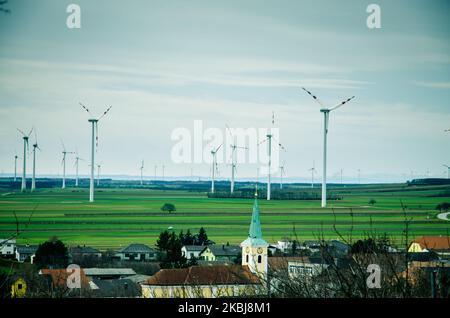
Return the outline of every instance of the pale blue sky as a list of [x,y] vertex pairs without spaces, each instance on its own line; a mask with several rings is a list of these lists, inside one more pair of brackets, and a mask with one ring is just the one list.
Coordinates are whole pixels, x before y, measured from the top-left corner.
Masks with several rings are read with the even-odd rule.
[[[322,120],[318,105],[298,87],[305,86],[327,103],[334,104],[351,95],[356,95],[356,99],[331,115],[329,140],[329,170],[331,177],[343,167],[346,176],[355,176],[359,167],[365,175],[409,175],[412,169],[417,176],[428,170],[434,175],[443,176],[443,163],[450,163],[450,135],[443,132],[450,127],[450,26],[448,1],[195,1],[28,1],[10,0],[11,15],[0,14],[0,170],[12,172],[14,151],[21,153],[21,140],[15,128],[26,130],[35,125],[43,152],[39,154],[39,173],[60,173],[60,138],[69,150],[77,149],[82,157],[88,158],[90,133],[86,117],[77,104],[80,100],[100,113],[108,105],[114,105],[111,113],[100,125],[99,159],[104,163],[103,171],[108,174],[137,174],[141,158],[146,159],[148,175],[153,175],[153,165],[165,162],[167,175],[188,175],[191,167],[170,164],[171,132],[176,127],[192,128],[194,119],[203,119],[207,127],[268,127],[273,109],[280,129],[280,137],[288,152],[282,154],[288,176],[308,176],[308,169],[314,159],[319,172],[322,152]],[[371,30],[366,27],[366,6],[374,2],[381,6],[382,29]],[[71,2],[81,5],[81,30],[71,30],[66,27],[66,8]],[[239,176],[254,176],[256,170],[250,164],[239,168]],[[209,175],[209,165],[195,165],[194,174]],[[221,176],[228,177],[229,168],[222,165]],[[81,170],[87,174],[88,168],[86,164]]]

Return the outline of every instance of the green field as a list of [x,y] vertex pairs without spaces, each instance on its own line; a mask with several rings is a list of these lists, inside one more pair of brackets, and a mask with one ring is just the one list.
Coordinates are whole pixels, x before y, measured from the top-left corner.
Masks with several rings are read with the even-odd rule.
[[[91,205],[88,201],[88,189],[42,189],[32,194],[26,193],[0,191],[0,238],[8,237],[15,232],[16,225],[13,210],[18,217],[21,233],[18,239],[19,244],[39,244],[53,235],[70,244],[85,244],[103,249],[120,247],[133,242],[138,242],[153,245],[159,233],[171,226],[177,232],[189,229],[195,233],[202,225],[206,230],[210,238],[217,243],[239,243],[246,238],[252,210],[253,200],[241,199],[208,199],[205,193],[182,191],[172,191],[137,189],[99,189],[96,193],[96,202]],[[328,209],[320,209],[320,201],[272,201],[260,200],[262,229],[265,239],[272,243],[285,236],[294,236],[294,230],[300,240],[315,238],[322,234],[328,238],[339,238],[333,227],[334,223],[340,232],[346,235],[352,234],[353,238],[364,237],[368,232],[387,233],[400,243],[405,225],[405,215],[401,208],[401,200],[406,207],[406,215],[409,220],[410,237],[425,235],[448,235],[450,222],[437,219],[435,207],[438,203],[450,201],[450,197],[441,195],[448,192],[450,186],[438,186],[406,187],[402,185],[366,185],[333,188],[333,192],[342,196],[342,200],[330,201]],[[177,211],[170,214],[159,210],[165,202],[175,204]],[[36,210],[27,228],[30,212]],[[372,207],[368,203],[373,198],[377,203]],[[354,214],[351,218],[350,208]]]

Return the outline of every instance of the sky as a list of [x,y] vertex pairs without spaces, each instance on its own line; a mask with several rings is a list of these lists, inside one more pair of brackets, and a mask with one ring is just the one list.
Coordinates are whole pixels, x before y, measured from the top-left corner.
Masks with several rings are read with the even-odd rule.
[[[104,175],[138,175],[141,161],[145,162],[144,176],[153,176],[155,164],[159,176],[164,163],[166,176],[209,176],[210,164],[173,163],[171,152],[176,142],[171,137],[174,130],[181,127],[194,131],[194,120],[201,120],[204,127],[217,128],[227,134],[225,127],[258,128],[271,127],[273,111],[280,141],[286,150],[279,153],[288,178],[310,178],[310,169],[314,163],[320,178],[322,155],[323,119],[319,105],[299,87],[305,86],[331,107],[354,94],[355,99],[331,114],[328,138],[328,174],[331,180],[339,180],[341,168],[346,181],[355,179],[360,168],[363,181],[393,181],[427,176],[446,177],[445,163],[450,165],[450,134],[443,131],[450,128],[450,3],[446,1],[381,1],[377,0],[315,1],[259,1],[249,0],[187,1],[45,0],[39,1],[11,0],[4,6],[12,12],[0,16],[0,173],[14,172],[14,155],[23,156],[23,143],[18,128],[26,132],[35,127],[41,152],[37,152],[37,175],[61,175],[62,140],[67,151],[77,151],[84,160],[90,157],[90,136],[89,115],[78,106],[80,101],[98,116],[111,104],[112,110],[99,122],[99,143],[96,155]],[[73,2],[81,7],[81,29],[68,29],[66,7]],[[366,8],[373,2],[381,7],[381,29],[368,29]],[[237,178],[256,177],[256,164],[243,164],[237,166]],[[231,166],[219,163],[220,178],[229,178]],[[74,155],[67,155],[67,174],[74,174]],[[80,174],[89,174],[88,161],[80,163]]]

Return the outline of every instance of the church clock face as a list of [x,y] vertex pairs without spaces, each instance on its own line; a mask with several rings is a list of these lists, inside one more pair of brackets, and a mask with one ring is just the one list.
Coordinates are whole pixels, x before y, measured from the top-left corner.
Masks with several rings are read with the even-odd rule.
[[246,252],[249,253],[250,251],[250,247],[247,246],[246,248]]
[[263,250],[260,246],[257,250],[258,253],[261,254],[263,253]]

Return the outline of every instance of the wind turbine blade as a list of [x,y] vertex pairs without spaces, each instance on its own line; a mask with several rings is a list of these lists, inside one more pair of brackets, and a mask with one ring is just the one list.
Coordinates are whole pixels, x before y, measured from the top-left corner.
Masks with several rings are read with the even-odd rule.
[[99,120],[103,118],[110,110],[112,107],[113,106],[111,106],[107,108],[105,112],[104,110],[104,113],[97,119]]
[[80,102],[79,103],[85,111],[89,113],[89,115],[91,115],[92,117],[92,115],[88,108]]
[[318,96],[316,96],[309,91],[303,87],[301,88],[307,93],[314,99],[323,107],[325,107],[323,103],[316,97]]
[[342,106],[347,103],[354,98],[356,97],[354,96],[351,97],[337,105],[329,109],[331,111],[336,109]]
[[231,132],[231,131],[230,127],[226,124],[225,123],[226,129],[230,135],[230,137],[234,137]]
[[18,131],[24,136],[26,136],[25,133],[21,130],[17,128]]
[[34,127],[32,127],[28,135],[27,134],[27,138],[28,136],[29,138],[32,133],[34,129]]
[[63,148],[64,153],[66,151],[65,146],[61,138],[60,141]]
[[221,144],[216,148],[214,152],[216,153],[221,147],[223,144],[224,143]]

